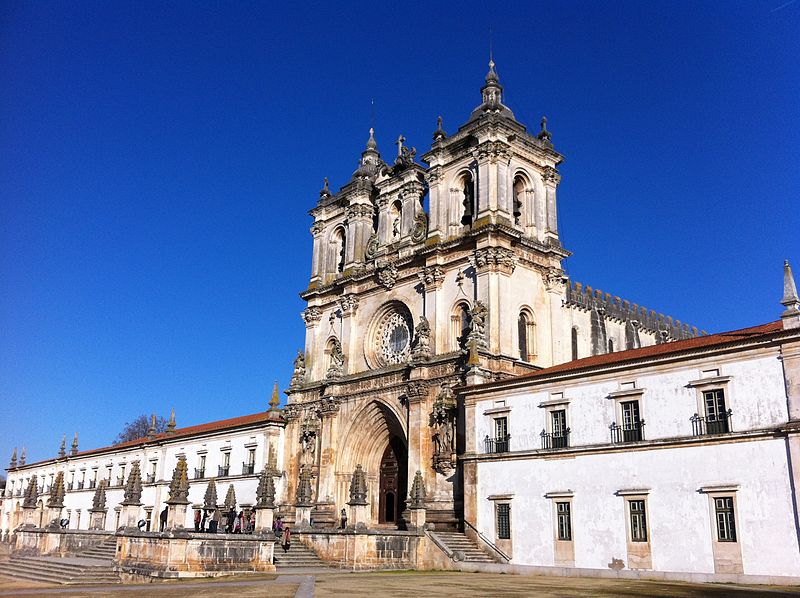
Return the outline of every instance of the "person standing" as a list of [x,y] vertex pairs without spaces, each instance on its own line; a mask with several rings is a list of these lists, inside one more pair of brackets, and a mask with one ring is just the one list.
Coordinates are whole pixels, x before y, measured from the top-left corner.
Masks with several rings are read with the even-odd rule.
[[207,528],[207,521],[209,517],[209,513],[207,509],[204,509],[203,511],[201,523],[201,532],[206,532]]
[[221,520],[221,517],[219,509],[215,509],[212,517],[210,533],[217,533],[218,528]]
[[290,547],[291,539],[291,534],[290,527],[286,526],[283,531],[281,542],[282,547],[285,553],[287,553]]
[[160,530],[158,530],[162,532],[165,531],[167,525],[168,515],[168,507],[165,506],[163,510],[160,514]]
[[194,518],[194,522],[195,532],[200,532],[201,520],[202,520],[201,511],[200,509],[195,509]]

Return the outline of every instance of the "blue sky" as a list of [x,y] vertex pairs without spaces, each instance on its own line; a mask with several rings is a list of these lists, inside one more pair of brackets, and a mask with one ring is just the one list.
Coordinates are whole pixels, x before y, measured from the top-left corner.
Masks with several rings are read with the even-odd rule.
[[800,2],[755,2],[363,3],[171,2],[7,2],[0,4],[0,381],[0,457],[4,466],[14,446],[27,445],[29,461],[55,456],[62,433],[80,432],[82,449],[105,445],[136,414],[176,410],[179,426],[264,410],[274,380],[287,387],[293,358],[304,337],[299,295],[310,274],[310,216],[324,175],[336,189],[349,180],[372,123],[371,99],[379,148],[389,157],[400,132],[422,153],[429,146],[438,114],[449,132],[458,128],[479,102],[492,26],[494,54],[509,106],[533,131],[546,113],[556,148],[565,155],[559,192],[561,239],[574,254],[564,265],[574,279],[716,332],[765,322],[780,316],[782,260],[789,258],[800,275],[800,118]]

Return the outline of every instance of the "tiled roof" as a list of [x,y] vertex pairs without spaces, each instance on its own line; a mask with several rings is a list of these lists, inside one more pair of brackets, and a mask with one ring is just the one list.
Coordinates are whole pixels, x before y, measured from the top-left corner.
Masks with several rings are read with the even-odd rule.
[[481,385],[475,388],[487,389],[499,384],[545,377],[551,375],[591,369],[602,366],[608,366],[652,358],[663,357],[700,350],[739,344],[744,341],[751,341],[783,331],[781,320],[765,324],[733,331],[695,337],[683,340],[583,358],[563,363],[519,376]]
[[[145,437],[105,447],[81,451],[74,455],[67,455],[70,459],[126,449],[161,441],[178,439],[204,433],[211,432],[271,421],[276,421],[276,413],[267,411],[201,424],[176,429],[170,434],[165,432],[158,434],[152,439]],[[25,468],[53,461],[57,458],[52,458],[24,465]]]

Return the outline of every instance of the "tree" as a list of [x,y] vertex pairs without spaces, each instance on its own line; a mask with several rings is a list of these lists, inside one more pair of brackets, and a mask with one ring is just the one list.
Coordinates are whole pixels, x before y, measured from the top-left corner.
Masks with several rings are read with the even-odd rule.
[[[142,414],[131,421],[126,423],[121,431],[114,440],[112,444],[116,445],[133,440],[139,439],[147,436],[150,428],[151,417],[145,414]],[[160,416],[156,417],[155,433],[158,434],[166,431],[168,424],[168,420]]]

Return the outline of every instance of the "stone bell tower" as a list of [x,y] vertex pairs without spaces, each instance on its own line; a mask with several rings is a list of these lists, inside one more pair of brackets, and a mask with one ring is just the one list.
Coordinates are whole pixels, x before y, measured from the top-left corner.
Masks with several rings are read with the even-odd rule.
[[[531,135],[503,102],[502,87],[492,62],[477,107],[459,130],[448,137],[440,118],[431,149],[416,162],[416,151],[402,135],[396,138],[397,154],[392,163],[383,161],[372,130],[355,172],[339,192],[332,192],[327,180],[312,211],[313,259],[309,286],[301,295],[309,304],[302,314],[306,327],[306,346],[299,352],[288,394],[286,439],[287,491],[279,500],[282,515],[291,522],[296,505],[311,506],[314,526],[329,527],[349,504],[354,472],[366,486],[366,503],[357,515],[368,526],[414,526],[409,509],[410,479],[416,486],[413,521],[425,520],[441,527],[459,527],[464,487],[457,457],[463,450],[464,429],[459,417],[458,391],[466,384],[527,372],[561,358],[552,330],[559,330],[565,287],[560,261],[568,255],[559,242],[556,214],[557,166],[563,158],[554,150],[544,119],[539,135]],[[429,214],[423,207],[428,194]]]

